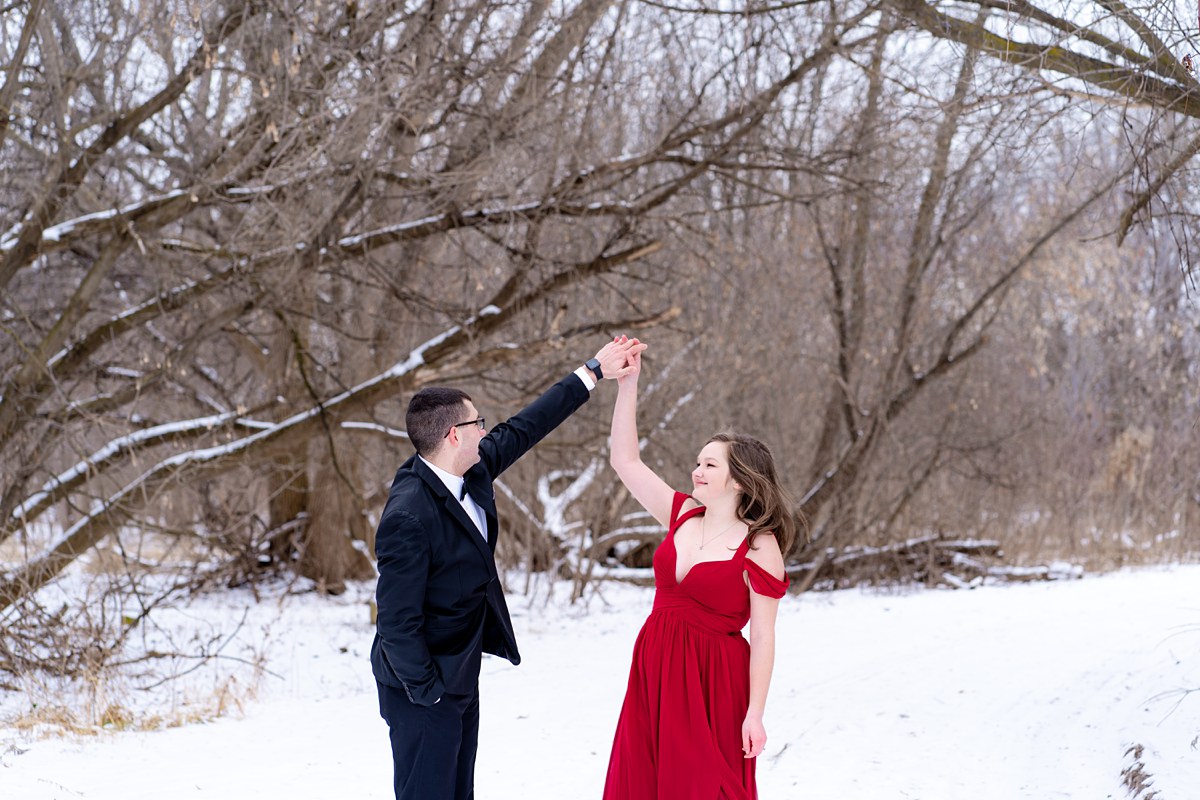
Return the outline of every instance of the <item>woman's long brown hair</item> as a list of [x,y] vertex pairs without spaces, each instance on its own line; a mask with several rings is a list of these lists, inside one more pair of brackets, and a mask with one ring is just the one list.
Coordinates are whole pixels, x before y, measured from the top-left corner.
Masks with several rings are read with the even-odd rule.
[[773,457],[768,447],[760,441],[747,435],[735,433],[718,433],[708,441],[726,443],[731,478],[741,487],[742,493],[738,508],[738,516],[749,524],[748,539],[752,548],[755,536],[770,532],[777,536],[781,552],[786,556],[794,543],[797,533],[797,512],[793,512],[793,504],[787,493],[779,483]]

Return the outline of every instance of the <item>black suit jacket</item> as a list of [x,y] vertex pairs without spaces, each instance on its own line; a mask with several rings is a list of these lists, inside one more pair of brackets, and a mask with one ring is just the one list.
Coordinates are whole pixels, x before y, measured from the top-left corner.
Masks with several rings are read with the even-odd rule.
[[413,456],[398,469],[376,535],[375,547],[379,574],[376,596],[378,611],[376,635],[371,650],[372,669],[377,682],[405,690],[411,702],[425,706],[435,703],[444,693],[467,694],[475,690],[483,652],[501,656],[518,665],[520,656],[493,557],[499,528],[492,481],[588,400],[589,391],[573,373],[560,381],[523,410],[494,428],[480,442],[480,461],[465,474],[465,488],[486,514],[488,535],[487,541],[442,481],[421,459]]

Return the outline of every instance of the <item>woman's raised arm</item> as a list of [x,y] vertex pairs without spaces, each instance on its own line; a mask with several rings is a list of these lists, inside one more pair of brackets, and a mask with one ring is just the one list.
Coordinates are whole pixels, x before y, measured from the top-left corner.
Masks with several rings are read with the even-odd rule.
[[611,431],[610,454],[610,463],[623,483],[642,506],[665,527],[669,525],[674,490],[643,462],[640,453],[636,421],[637,403],[637,387],[641,366],[641,352],[630,356],[629,366],[633,369],[626,375],[617,379],[618,393],[614,406]]

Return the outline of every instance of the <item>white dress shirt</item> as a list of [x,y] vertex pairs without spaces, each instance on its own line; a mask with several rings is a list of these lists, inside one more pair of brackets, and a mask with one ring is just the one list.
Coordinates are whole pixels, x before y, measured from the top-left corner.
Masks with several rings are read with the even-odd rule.
[[596,386],[596,380],[593,373],[586,366],[582,366],[575,370],[573,374],[580,378],[580,379],[588,390],[590,393]]

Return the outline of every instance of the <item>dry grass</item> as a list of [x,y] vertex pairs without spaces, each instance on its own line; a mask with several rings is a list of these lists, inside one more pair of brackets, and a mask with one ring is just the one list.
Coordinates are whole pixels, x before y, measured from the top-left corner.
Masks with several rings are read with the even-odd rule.
[[32,603],[10,610],[10,633],[22,631],[21,648],[11,637],[4,662],[6,688],[14,692],[0,709],[0,723],[37,738],[172,728],[241,713],[256,696],[265,673],[265,655],[259,649],[229,655],[225,651],[243,620],[223,619],[215,624],[200,618],[178,630],[160,627],[160,620],[177,618],[171,613],[193,593],[186,573],[175,579],[175,573],[111,548],[100,548],[81,564],[80,577],[70,589],[75,597],[52,616]]
[[54,691],[48,685],[34,686],[26,694],[29,704],[28,709],[0,717],[0,725],[20,731],[33,738],[54,738],[66,736],[96,736],[107,732],[159,730],[206,722],[229,716],[240,717],[247,705],[257,698],[259,686],[257,680],[249,684],[232,675],[223,679],[210,693],[202,695],[195,693],[171,698],[163,704],[135,696],[136,690],[121,686],[121,681],[112,680],[80,692],[80,687]]
[[1149,773],[1143,760],[1144,750],[1142,744],[1136,744],[1129,747],[1125,752],[1126,758],[1132,758],[1132,763],[1121,771],[1122,783],[1133,800],[1165,800],[1158,791],[1151,788],[1153,783],[1153,776]]

